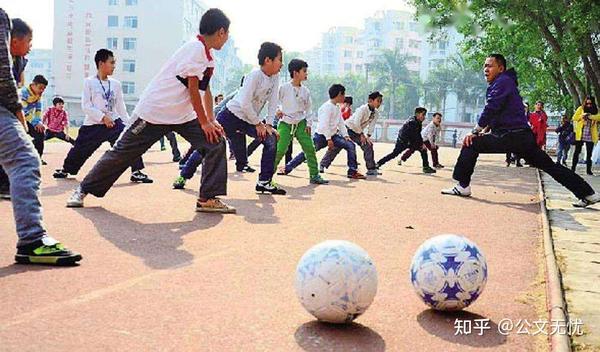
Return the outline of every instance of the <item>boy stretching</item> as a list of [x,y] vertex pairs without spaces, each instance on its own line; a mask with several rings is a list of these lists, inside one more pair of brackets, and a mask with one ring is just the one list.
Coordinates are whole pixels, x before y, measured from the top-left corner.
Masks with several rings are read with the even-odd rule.
[[[225,143],[223,130],[212,114],[213,102],[209,84],[215,65],[211,49],[220,50],[228,39],[229,20],[221,10],[212,8],[205,12],[201,19],[199,29],[200,35],[184,44],[165,64],[145,89],[134,111],[134,121],[117,142],[112,149],[105,153],[75,191],[67,203],[67,207],[82,207],[84,198],[88,193],[102,198],[128,166],[168,132],[173,131],[179,134],[204,155],[200,192],[195,211],[206,212],[234,213],[235,209],[222,202],[217,196],[226,194],[227,176],[227,163],[225,157]],[[202,97],[200,91],[204,92]]]
[[[315,147],[311,138],[311,129],[312,121],[310,118],[310,112],[312,105],[310,95],[310,91],[301,83],[306,80],[308,75],[307,71],[308,65],[305,61],[298,59],[292,59],[288,65],[288,69],[292,80],[279,88],[279,99],[281,106],[279,113],[278,131],[280,136],[277,146],[275,162],[275,168],[288,150],[293,138],[296,138],[300,144],[308,163],[310,183],[315,184],[328,184],[328,181],[321,178],[318,171]],[[285,166],[281,172],[285,174]]]

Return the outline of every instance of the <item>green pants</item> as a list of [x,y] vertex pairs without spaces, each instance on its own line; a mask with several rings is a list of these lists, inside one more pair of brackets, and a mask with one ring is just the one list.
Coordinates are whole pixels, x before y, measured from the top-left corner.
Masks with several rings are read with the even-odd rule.
[[310,134],[306,132],[306,120],[303,120],[296,125],[293,125],[280,121],[277,128],[280,135],[280,138],[277,144],[277,148],[275,160],[275,168],[276,170],[279,163],[286,152],[294,136],[297,139],[304,153],[308,164],[310,178],[316,177],[318,173],[317,161],[315,148]]

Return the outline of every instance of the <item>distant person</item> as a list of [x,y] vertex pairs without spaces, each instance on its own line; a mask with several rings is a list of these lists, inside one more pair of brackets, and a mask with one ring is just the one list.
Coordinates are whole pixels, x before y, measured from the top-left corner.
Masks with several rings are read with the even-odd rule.
[[566,161],[570,147],[574,142],[574,131],[573,126],[569,119],[567,115],[563,115],[560,124],[555,131],[558,135],[558,141],[557,156],[556,163],[567,167]]
[[[439,163],[439,157],[438,153],[439,147],[438,142],[441,138],[441,126],[442,114],[438,112],[433,114],[432,121],[422,130],[421,134],[425,147],[431,152],[432,158],[433,167],[437,169],[445,168],[442,164]],[[400,166],[402,162],[406,162],[415,151],[415,149],[410,148],[405,151],[400,160],[398,162]],[[423,153],[427,153],[426,150],[421,149],[420,152]],[[423,156],[426,158],[428,156]]]
[[[571,191],[580,201],[572,205],[576,207],[584,207],[600,202],[600,196],[578,175],[561,165],[557,165],[537,144],[524,112],[523,102],[517,87],[517,76],[514,69],[506,69],[507,65],[504,56],[499,54],[493,54],[486,58],[484,66],[484,74],[488,83],[486,95],[486,104],[472,133],[465,136],[462,148],[453,172],[453,178],[459,183],[452,188],[442,190],[442,194],[467,197],[471,195],[471,179],[479,154],[484,153],[502,153],[513,152],[522,157],[534,167],[540,168],[551,176],[559,183]],[[484,128],[489,129],[490,133],[481,134]]]
[[352,113],[353,97],[350,96],[346,96],[343,103],[341,107],[341,113],[343,120],[345,120],[349,119],[352,115]]
[[44,113],[43,119],[43,123],[46,127],[45,140],[57,138],[74,145],[75,140],[69,136],[69,119],[67,111],[64,108],[64,100],[60,97],[55,97],[53,100],[53,106]]
[[33,139],[33,143],[40,157],[42,165],[46,165],[42,158],[44,149],[45,131],[45,127],[42,120],[42,102],[41,100],[48,83],[47,79],[41,75],[36,75],[31,84],[21,89],[20,99],[23,107],[23,112],[27,125],[28,133]]
[[588,96],[583,100],[583,104],[576,110],[573,116],[573,120],[575,136],[575,150],[573,156],[573,161],[570,169],[574,172],[576,168],[584,142],[586,146],[586,171],[588,175],[593,175],[592,170],[592,155],[594,146],[598,141],[600,114],[594,97],[592,96]]
[[546,148],[546,136],[548,125],[548,117],[544,110],[544,103],[541,101],[536,101],[535,108],[534,112],[529,114],[529,121],[536,140],[536,144],[543,150],[547,149]]

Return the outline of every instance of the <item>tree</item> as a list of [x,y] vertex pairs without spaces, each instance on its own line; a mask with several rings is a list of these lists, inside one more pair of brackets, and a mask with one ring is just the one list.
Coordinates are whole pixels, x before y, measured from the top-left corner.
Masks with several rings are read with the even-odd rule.
[[384,49],[374,62],[369,65],[369,71],[374,73],[377,78],[377,86],[382,87],[386,87],[389,95],[389,117],[395,117],[396,107],[395,103],[397,96],[397,89],[401,83],[411,83],[410,73],[407,67],[408,57],[405,55],[401,54],[398,48],[394,49],[395,50]]

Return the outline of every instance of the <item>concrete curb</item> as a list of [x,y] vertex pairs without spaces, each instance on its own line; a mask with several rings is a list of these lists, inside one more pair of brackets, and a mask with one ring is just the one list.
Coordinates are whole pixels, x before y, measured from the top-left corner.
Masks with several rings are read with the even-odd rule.
[[[568,321],[567,318],[567,310],[562,288],[562,283],[561,274],[557,264],[553,243],[546,205],[545,195],[540,171],[538,169],[537,173],[543,232],[544,255],[546,263],[546,282],[547,306],[550,322],[559,322],[566,325]],[[550,350],[554,352],[571,352],[571,341],[568,334],[554,334],[549,336],[550,344]]]

